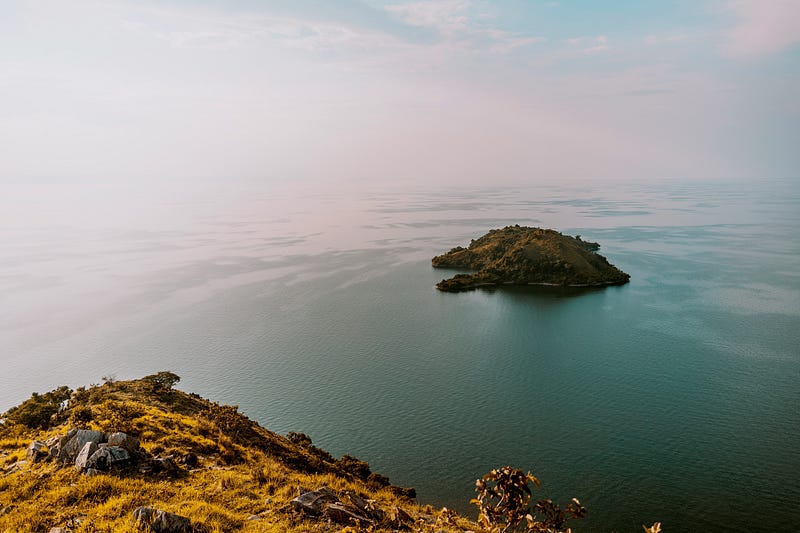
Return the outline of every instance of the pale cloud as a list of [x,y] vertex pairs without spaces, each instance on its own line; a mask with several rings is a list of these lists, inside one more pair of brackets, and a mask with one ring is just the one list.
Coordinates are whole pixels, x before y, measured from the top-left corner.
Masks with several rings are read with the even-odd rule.
[[[144,18],[150,20],[150,25],[125,20],[123,26],[129,29],[139,30],[153,25],[153,21],[169,29],[155,32],[155,36],[167,42],[174,48],[209,50],[231,50],[249,46],[256,47],[269,42],[290,48],[307,50],[334,49],[343,46],[370,47],[398,40],[392,36],[339,23],[305,19],[278,14],[262,13],[231,14],[197,9],[155,9],[146,7],[137,12]],[[130,6],[130,10],[136,10],[136,6]]]
[[583,53],[588,54],[596,54],[605,52],[610,49],[608,42],[609,42],[608,37],[604,35],[598,35],[594,40],[593,44],[583,49]]
[[[465,0],[433,0],[385,7],[387,13],[409,27],[429,28],[435,31],[436,38],[419,41],[382,29],[267,10],[239,13],[228,13],[210,9],[165,7],[149,5],[123,4],[127,18],[119,22],[129,31],[145,31],[147,27],[154,36],[175,48],[224,51],[245,47],[274,46],[331,54],[348,53],[347,61],[352,65],[396,64],[398,60],[416,59],[419,66],[439,63],[467,51],[478,53],[504,54],[547,40],[541,37],[506,31],[491,26],[492,15],[483,12],[467,13],[472,4]],[[141,20],[130,19],[132,13],[139,13]]]
[[507,32],[497,31],[491,36],[497,41],[490,47],[490,51],[496,53],[508,53],[515,49],[534,44],[545,42],[547,39],[540,37],[532,37],[516,36]]
[[551,55],[546,59],[552,63],[555,63],[561,60],[583,56],[600,54],[610,50],[609,40],[606,35],[599,35],[595,37],[576,37],[563,40],[563,43],[566,44],[566,48]]
[[468,18],[464,12],[471,4],[465,0],[429,0],[431,1],[416,2],[408,4],[402,4],[387,6],[388,11],[397,15],[409,24],[419,26],[428,26],[436,28],[443,35],[452,35],[458,32],[462,32],[469,29]]
[[173,31],[165,33],[158,33],[157,36],[167,42],[172,46],[178,48],[194,48],[212,50],[228,50],[240,47],[246,43],[247,39],[246,35],[239,32],[211,31]]
[[642,41],[645,45],[651,46],[658,45],[667,45],[691,42],[701,38],[702,35],[686,33],[676,33],[678,34],[662,35],[649,34],[642,39]]
[[[529,176],[630,175],[753,174],[762,168],[797,168],[790,135],[774,150],[777,128],[792,132],[797,110],[796,87],[787,82],[769,91],[772,115],[765,115],[763,75],[750,87],[705,64],[699,69],[684,58],[720,36],[719,24],[707,28],[655,27],[628,37],[612,25],[593,28],[570,39],[536,20],[511,20],[487,1],[450,0],[371,2],[370,11],[345,13],[313,1],[232,8],[222,4],[159,4],[121,0],[105,0],[99,4],[30,3],[28,16],[8,21],[0,34],[0,102],[0,146],[7,147],[0,161],[0,177],[60,174],[99,176],[271,176],[277,179],[349,176],[480,181],[489,175],[524,180]],[[785,154],[781,163],[768,167],[758,157],[768,149]],[[65,49],[74,62],[63,62]],[[752,14],[751,27],[761,19]]]
[[737,24],[726,33],[723,50],[726,54],[738,59],[754,59],[778,53],[800,42],[800,1],[794,0],[730,0],[726,8],[737,17]]
[[409,25],[435,28],[444,42],[455,46],[451,48],[457,50],[470,49],[477,50],[486,49],[493,54],[504,54],[523,47],[545,41],[546,38],[505,31],[497,28],[485,26],[485,23],[495,18],[492,14],[484,12],[470,14],[471,3],[466,0],[430,0],[406,4],[391,5],[385,8]]

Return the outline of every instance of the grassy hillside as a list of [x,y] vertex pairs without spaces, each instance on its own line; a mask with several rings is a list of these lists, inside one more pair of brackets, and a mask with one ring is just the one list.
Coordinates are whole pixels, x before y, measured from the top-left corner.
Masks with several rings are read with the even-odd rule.
[[[65,386],[44,394],[36,394],[0,417],[0,530],[4,533],[27,532],[73,533],[84,532],[305,532],[376,533],[386,531],[504,533],[523,531],[530,533],[569,533],[568,521],[585,516],[587,511],[575,498],[563,508],[546,498],[533,502],[530,485],[540,486],[534,475],[509,467],[496,468],[476,482],[477,524],[449,510],[417,504],[414,490],[392,485],[386,477],[371,471],[368,464],[348,455],[338,458],[314,446],[308,436],[293,432],[284,437],[265,429],[239,412],[236,406],[222,405],[173,388],[180,378],[167,371],[136,380],[120,381],[104,378],[104,384],[72,390]],[[659,533],[659,523],[644,531]]]
[[[179,378],[167,372],[137,380],[113,382],[72,391],[65,387],[30,399],[6,413],[0,431],[0,532],[48,531],[57,526],[73,532],[138,531],[131,517],[136,507],[149,506],[190,518],[195,531],[297,532],[354,530],[391,531],[402,528],[419,531],[454,531],[477,530],[477,526],[451,512],[418,505],[412,498],[414,491],[390,485],[385,477],[370,472],[368,464],[348,456],[338,459],[312,445],[309,438],[299,433],[284,437],[267,430],[237,411],[237,407],[221,405],[171,388]],[[51,459],[26,461],[26,451],[32,440],[43,441],[66,434],[70,427],[110,432],[121,431],[138,437],[142,451],[139,461],[93,475],[79,472],[74,466]],[[327,486],[352,508],[352,501],[370,504],[372,523],[337,524],[328,514],[317,517],[296,510],[290,503],[299,493]]]

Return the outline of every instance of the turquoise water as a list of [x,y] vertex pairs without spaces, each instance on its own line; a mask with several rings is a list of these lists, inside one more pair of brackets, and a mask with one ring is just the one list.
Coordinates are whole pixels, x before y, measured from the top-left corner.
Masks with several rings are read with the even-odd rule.
[[[331,453],[357,455],[399,484],[417,487],[420,500],[468,512],[474,479],[495,466],[510,464],[534,471],[543,483],[541,494],[565,502],[576,495],[590,510],[578,531],[640,531],[641,524],[662,521],[667,531],[783,531],[800,523],[800,211],[800,185],[789,180],[747,183],[573,183],[531,187],[401,192],[385,190],[334,191],[273,189],[252,184],[232,190],[209,185],[193,194],[167,188],[156,196],[142,190],[97,190],[92,204],[63,206],[64,198],[42,199],[42,189],[22,186],[8,192],[2,236],[7,244],[0,265],[3,294],[0,346],[3,365],[0,410],[17,403],[34,390],[96,382],[105,374],[127,379],[167,368],[182,376],[181,388],[234,405],[276,432],[302,431]],[[597,290],[517,288],[444,295],[432,287],[450,272],[431,269],[430,257],[494,228],[513,223],[551,227],[601,243],[605,257],[632,276],[628,285]]]

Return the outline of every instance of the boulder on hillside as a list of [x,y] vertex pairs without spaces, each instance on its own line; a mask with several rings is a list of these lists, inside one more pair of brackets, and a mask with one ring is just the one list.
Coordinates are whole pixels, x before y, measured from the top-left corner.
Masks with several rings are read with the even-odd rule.
[[84,446],[78,454],[75,460],[75,468],[80,471],[85,470],[88,466],[89,460],[98,449],[98,445],[92,441],[88,441]]
[[102,431],[70,429],[66,435],[59,440],[58,449],[58,460],[65,464],[74,463],[79,453],[88,442],[92,442],[97,445],[105,441],[105,435]]
[[86,468],[92,468],[101,471],[109,470],[114,467],[118,467],[126,464],[130,462],[130,456],[125,449],[117,446],[106,446],[98,449],[92,454],[86,463]]
[[59,451],[59,443],[62,438],[58,436],[54,436],[46,440],[44,443],[49,450],[49,455],[48,460],[56,459],[58,455]]
[[116,433],[109,434],[107,438],[107,442],[109,446],[117,446],[126,450],[131,455],[138,453],[140,446],[138,439],[123,432],[114,432]]
[[191,533],[193,529],[189,519],[182,516],[145,506],[134,510],[132,516],[132,522],[137,526],[153,533]]
[[330,503],[325,506],[324,515],[334,522],[343,525],[349,525],[366,526],[374,524],[374,521],[366,517],[359,513],[359,509],[353,506],[340,503]]
[[28,447],[26,451],[26,458],[29,462],[34,463],[41,461],[47,458],[49,454],[49,452],[45,443],[38,441],[32,441]]
[[291,501],[291,505],[297,510],[316,516],[321,514],[325,509],[326,504],[339,502],[339,498],[334,491],[324,486],[314,491],[305,491]]
[[28,464],[28,460],[21,460],[13,463],[9,465],[4,467],[4,474],[12,474],[20,471]]
[[297,510],[313,516],[323,516],[335,523],[343,525],[368,526],[383,518],[383,512],[379,509],[372,508],[370,503],[357,495],[349,493],[347,495],[351,503],[344,503],[335,492],[327,487],[323,486],[314,491],[301,491],[302,493],[291,501],[292,506]]

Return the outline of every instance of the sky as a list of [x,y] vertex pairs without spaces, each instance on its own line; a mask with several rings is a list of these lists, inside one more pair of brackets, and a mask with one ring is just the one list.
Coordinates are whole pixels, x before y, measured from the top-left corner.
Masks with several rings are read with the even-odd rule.
[[350,0],[45,1],[0,0],[0,183],[104,181],[244,179],[276,183],[313,182],[473,184],[520,183],[577,178],[749,179],[800,176],[800,0],[607,0],[422,0],[418,1]]

